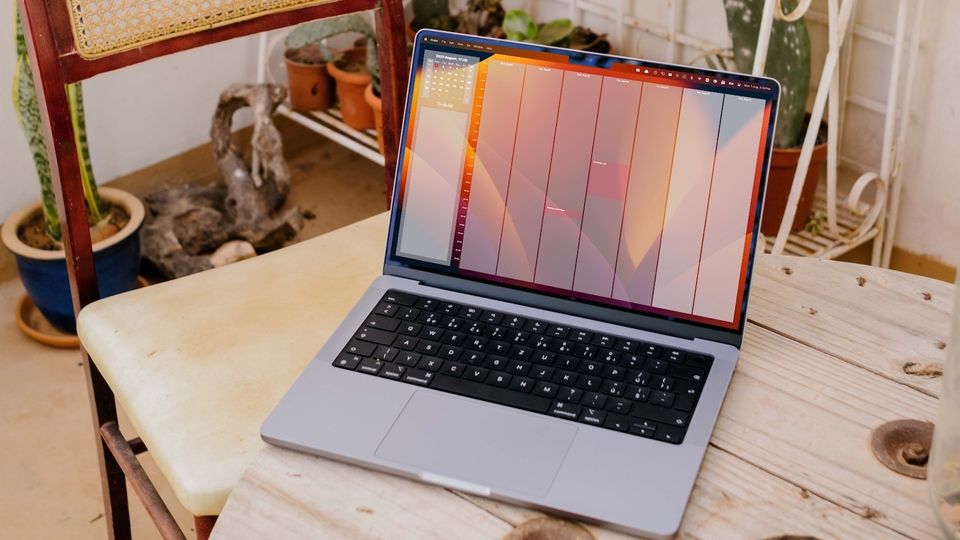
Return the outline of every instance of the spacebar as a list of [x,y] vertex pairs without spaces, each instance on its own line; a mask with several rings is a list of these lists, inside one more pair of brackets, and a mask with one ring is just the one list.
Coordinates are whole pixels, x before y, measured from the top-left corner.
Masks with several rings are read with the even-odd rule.
[[539,397],[514,391],[456,378],[438,373],[429,387],[444,391],[535,412],[546,413],[551,403],[549,399]]

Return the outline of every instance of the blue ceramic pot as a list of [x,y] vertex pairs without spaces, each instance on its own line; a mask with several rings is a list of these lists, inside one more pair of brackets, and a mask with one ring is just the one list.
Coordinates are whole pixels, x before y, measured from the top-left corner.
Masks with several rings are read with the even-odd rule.
[[[4,224],[2,234],[4,243],[15,256],[20,278],[33,302],[48,321],[61,331],[76,334],[76,326],[64,252],[41,250],[25,245],[16,234],[20,223],[39,209],[38,205],[32,205],[11,216]],[[94,259],[101,298],[137,288],[140,258],[140,244],[139,233],[144,217],[144,207],[137,198],[123,191],[102,187],[99,192],[104,199],[125,209],[130,216],[130,221],[120,232],[94,245]]]

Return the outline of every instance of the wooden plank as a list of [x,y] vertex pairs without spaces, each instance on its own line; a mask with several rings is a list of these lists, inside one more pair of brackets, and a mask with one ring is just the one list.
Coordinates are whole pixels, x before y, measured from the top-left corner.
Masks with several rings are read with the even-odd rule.
[[925,482],[899,475],[887,469],[874,458],[869,447],[871,430],[887,421],[902,418],[934,419],[937,407],[937,399],[832,356],[817,352],[797,342],[752,324],[748,329],[736,372],[712,438],[712,444],[791,483],[892,530],[913,538],[937,537],[939,532],[927,502]]
[[751,299],[747,317],[753,322],[804,344],[931,395],[937,395],[940,378],[908,373],[928,365],[934,369],[942,369],[949,332],[949,315],[952,310],[953,286],[944,282],[874,267],[837,262],[829,264],[802,258],[764,255],[757,258],[757,267],[751,287]]
[[[678,538],[740,539],[745,538],[778,538],[789,534],[822,538],[872,538],[901,537],[877,523],[864,519],[832,502],[816,496],[748,463],[725,451],[711,446],[706,455],[679,533]],[[515,526],[526,520],[544,515],[540,512],[470,495],[461,495]],[[587,524],[588,528],[598,540],[629,538],[626,534]]]
[[213,532],[212,539],[337,538],[400,538],[435,539],[464,538],[500,538],[512,528],[510,524],[447,490],[394,476],[274,447],[266,447],[259,455],[230,497]]

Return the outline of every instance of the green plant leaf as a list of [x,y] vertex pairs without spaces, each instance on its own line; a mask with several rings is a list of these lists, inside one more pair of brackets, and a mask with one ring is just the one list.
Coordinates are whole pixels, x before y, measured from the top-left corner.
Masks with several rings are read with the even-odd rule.
[[515,9],[507,12],[504,19],[503,28],[509,39],[520,41],[532,40],[536,38],[538,33],[537,25],[528,13],[519,9]]
[[536,42],[547,45],[553,45],[561,43],[571,35],[574,25],[570,19],[557,19],[547,23],[539,29],[536,38]]

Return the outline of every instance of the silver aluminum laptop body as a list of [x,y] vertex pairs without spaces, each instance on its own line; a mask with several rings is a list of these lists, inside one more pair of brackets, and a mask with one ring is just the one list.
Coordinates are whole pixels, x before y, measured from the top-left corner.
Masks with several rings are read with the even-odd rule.
[[[744,321],[745,301],[734,331],[641,312],[606,307],[532,290],[500,285],[412,264],[397,264],[395,253],[399,216],[393,215],[383,276],[378,277],[261,427],[262,438],[269,443],[366,467],[477,495],[486,496],[651,537],[669,538],[677,531],[737,361]],[[677,445],[382,378],[336,368],[331,364],[389,289],[639,341],[711,355],[714,359],[682,444]],[[552,48],[422,30],[417,36],[413,70],[416,75],[421,50],[431,44],[509,48],[563,53]],[[585,55],[646,69],[663,70],[707,80],[723,77],[735,84],[762,84],[773,88],[772,111],[776,110],[777,84],[771,80],[599,55]],[[760,149],[759,201],[767,171],[774,113],[765,125],[769,142]],[[415,83],[412,74],[403,133],[408,134]],[[755,243],[752,239],[742,292],[746,296]],[[754,239],[759,221],[759,202],[750,211]],[[399,170],[395,197],[403,197]]]

